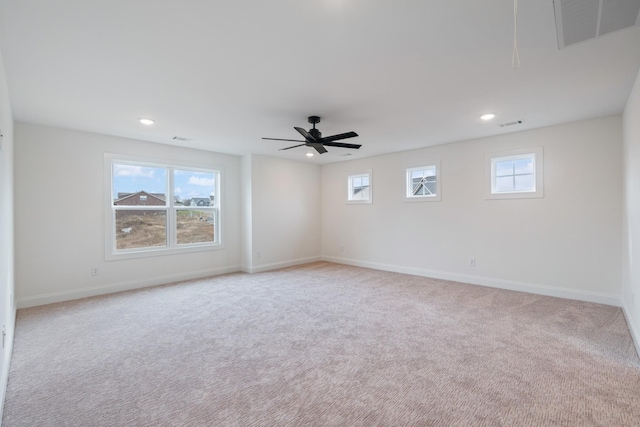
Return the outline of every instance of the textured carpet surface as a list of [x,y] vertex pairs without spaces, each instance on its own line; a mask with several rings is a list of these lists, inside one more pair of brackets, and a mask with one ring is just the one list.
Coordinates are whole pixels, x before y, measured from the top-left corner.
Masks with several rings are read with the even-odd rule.
[[577,425],[640,426],[640,365],[624,316],[619,308],[327,263],[316,263],[267,273],[229,275],[33,308],[19,311],[2,426],[257,426],[572,426]]

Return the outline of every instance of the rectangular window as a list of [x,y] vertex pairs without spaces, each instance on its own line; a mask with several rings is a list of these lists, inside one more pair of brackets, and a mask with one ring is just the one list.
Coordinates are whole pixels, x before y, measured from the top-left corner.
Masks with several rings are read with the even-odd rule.
[[439,162],[431,162],[435,164],[424,166],[414,167],[406,169],[405,188],[405,201],[436,201],[440,200]]
[[371,170],[366,172],[348,176],[348,203],[372,203],[372,183]]
[[490,154],[487,158],[487,163],[489,186],[487,198],[515,198],[542,197],[542,175],[543,171],[542,164],[542,147],[522,150],[513,150],[506,152]]
[[220,170],[193,168],[120,158],[113,155],[105,155],[105,182],[109,182],[107,209],[105,215],[107,227],[106,233],[107,259],[147,256],[188,251],[212,249],[220,246]]

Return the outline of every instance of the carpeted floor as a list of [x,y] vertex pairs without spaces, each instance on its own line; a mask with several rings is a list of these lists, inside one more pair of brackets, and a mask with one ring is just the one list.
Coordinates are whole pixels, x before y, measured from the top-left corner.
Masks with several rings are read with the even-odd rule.
[[577,425],[640,426],[640,363],[620,308],[326,263],[316,263],[260,274],[235,274],[33,308],[19,311],[2,426],[506,426],[572,426]]

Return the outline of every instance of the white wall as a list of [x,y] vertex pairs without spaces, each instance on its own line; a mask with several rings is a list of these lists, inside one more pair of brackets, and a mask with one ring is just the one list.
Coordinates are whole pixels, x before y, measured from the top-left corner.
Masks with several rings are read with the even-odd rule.
[[244,160],[251,169],[251,215],[250,241],[251,251],[249,265],[244,267],[246,271],[255,272],[320,260],[320,228],[321,224],[320,193],[320,166],[312,164],[259,155],[251,155],[249,160]]
[[623,228],[623,282],[622,298],[626,316],[639,353],[640,353],[640,71],[628,100],[623,117],[624,165],[624,195]]
[[[16,295],[19,308],[28,306],[221,273],[240,270],[240,157],[96,134],[28,124],[15,123],[15,181]],[[224,167],[222,205],[224,249],[191,253],[112,261],[105,261],[104,226],[104,152],[164,159],[208,164]],[[99,276],[91,277],[91,267],[99,267]]]
[[242,270],[250,273],[253,262],[252,251],[252,173],[252,155],[244,155],[241,160],[241,243],[241,262]]
[[2,141],[2,150],[0,154],[0,328],[4,327],[7,334],[4,341],[4,346],[0,348],[0,424],[2,417],[2,411],[6,389],[13,337],[15,318],[14,287],[14,234],[13,229],[14,221],[13,210],[14,206],[13,173],[14,152],[13,133],[13,119],[5,73],[1,55],[0,56],[0,132],[3,136]]
[[[621,258],[622,154],[621,117],[605,118],[392,154],[322,166],[322,256],[327,260],[466,282],[619,305],[621,288]],[[485,152],[542,146],[544,151],[544,197],[536,199],[485,200]],[[427,164],[431,160],[441,160],[442,200],[438,202],[408,203],[402,201],[405,168]],[[369,205],[349,205],[345,203],[347,174],[373,169],[373,203]],[[471,257],[476,259],[476,267],[468,266]]]

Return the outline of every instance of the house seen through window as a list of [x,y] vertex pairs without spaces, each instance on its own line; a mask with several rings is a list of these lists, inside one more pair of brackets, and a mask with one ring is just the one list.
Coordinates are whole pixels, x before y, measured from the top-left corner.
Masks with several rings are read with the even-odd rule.
[[440,160],[431,160],[424,166],[411,167],[406,169],[404,195],[404,202],[432,202],[441,200],[440,181]]
[[410,198],[421,197],[435,197],[437,194],[437,184],[436,165],[428,166],[412,168],[407,169],[407,189],[406,197]]

